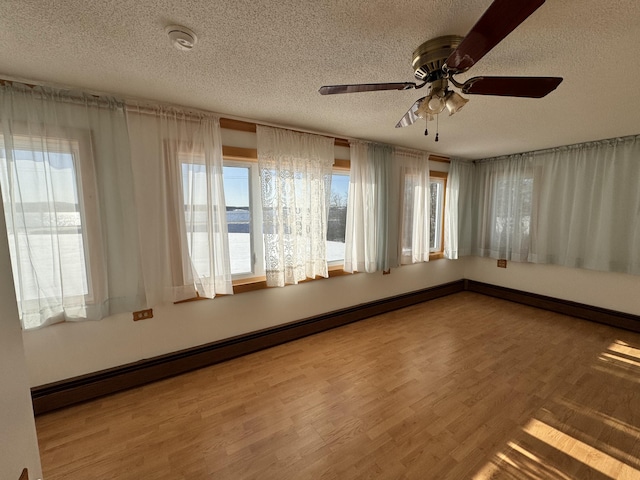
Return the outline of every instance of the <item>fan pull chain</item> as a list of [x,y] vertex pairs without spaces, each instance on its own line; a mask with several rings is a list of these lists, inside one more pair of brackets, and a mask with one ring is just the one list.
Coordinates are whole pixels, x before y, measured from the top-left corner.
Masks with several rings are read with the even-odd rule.
[[428,134],[428,120],[429,119],[425,118],[425,128],[424,135],[427,136]]
[[436,132],[435,141],[438,142],[439,140],[439,135],[438,131],[439,125],[439,115],[436,115]]

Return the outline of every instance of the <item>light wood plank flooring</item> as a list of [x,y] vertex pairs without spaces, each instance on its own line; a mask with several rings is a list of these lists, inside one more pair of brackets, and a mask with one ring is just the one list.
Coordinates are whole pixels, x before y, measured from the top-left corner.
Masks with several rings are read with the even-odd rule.
[[640,335],[476,294],[465,292],[366,320],[188,374],[38,417],[37,424],[45,480],[137,479],[274,479],[533,479],[640,479]]

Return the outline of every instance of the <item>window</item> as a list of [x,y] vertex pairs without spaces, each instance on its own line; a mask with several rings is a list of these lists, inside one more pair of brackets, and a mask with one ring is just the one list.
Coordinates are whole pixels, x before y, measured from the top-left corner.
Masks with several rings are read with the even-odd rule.
[[403,210],[401,240],[402,244],[402,249],[401,264],[412,264],[413,240],[416,190],[419,184],[419,176],[412,171],[406,171],[404,174],[404,183],[402,186],[402,208]]
[[490,235],[491,248],[498,252],[499,258],[515,259],[511,256],[517,254],[527,255],[529,249],[533,188],[534,180],[532,176],[527,176],[522,178],[504,177],[495,178],[493,202],[494,218],[494,227]]
[[0,99],[2,126],[0,130],[0,184],[5,215],[18,308],[23,328],[30,329],[64,321],[97,320],[118,313],[136,311],[146,303],[137,217],[135,207],[130,144],[123,104],[115,99],[99,97],[19,84],[0,87]]
[[[235,280],[241,280],[264,276],[264,241],[262,233],[262,210],[260,196],[260,182],[257,164],[251,161],[224,160],[224,185],[232,275]],[[335,169],[332,174],[332,182],[329,203],[327,234],[327,262],[331,265],[341,265],[344,260],[345,233],[349,183],[349,170]]]
[[[260,181],[256,162],[224,161],[224,181],[227,222],[228,226],[231,267],[233,279],[241,279],[264,276],[264,246],[262,220],[262,209],[260,201]],[[344,257],[345,234],[349,181],[349,171],[334,170],[332,177],[327,232],[327,263],[334,265],[342,264]]]
[[[234,279],[257,277],[264,275],[264,250],[262,234],[262,215],[260,201],[260,190],[258,170],[256,162],[230,160],[224,159],[223,175],[230,256],[231,271]],[[345,232],[349,182],[349,174],[347,170],[335,170],[332,175],[332,182],[327,234],[327,262],[334,265],[341,264],[344,259]],[[206,204],[204,166],[198,163],[187,163],[181,162],[185,211],[185,222],[196,221],[195,235],[204,235],[197,227],[198,217]],[[199,191],[195,198],[200,199],[189,212],[188,198],[193,196],[195,189]],[[189,246],[201,244],[188,237]],[[197,259],[198,255],[190,250],[190,254]]]
[[429,245],[430,253],[441,253],[443,250],[443,234],[444,208],[446,184],[446,173],[431,172],[430,183],[430,193],[431,197],[430,206],[431,210],[430,215],[430,240]]
[[534,198],[536,194],[536,170],[525,160],[520,160],[519,163],[489,162],[478,164],[475,172],[476,184],[481,190],[474,200],[474,213],[477,217],[479,226],[476,237],[475,254],[514,261],[528,261],[530,246],[531,229],[535,223]]
[[224,166],[223,171],[223,177],[226,207],[226,216],[228,231],[230,251],[231,271],[233,275],[251,273],[253,269],[251,237],[252,237],[250,201],[250,186],[249,179],[250,167],[236,166]]
[[193,163],[181,163],[181,169],[183,185],[184,217],[186,228],[187,243],[191,260],[200,274],[204,276],[209,276],[209,260],[207,236],[208,211],[207,206],[207,186],[206,169],[203,164]]
[[[233,278],[244,278],[263,274],[263,267],[257,261],[262,251],[262,237],[255,233],[261,230],[255,228],[256,220],[261,218],[259,206],[254,203],[259,200],[253,193],[257,179],[257,169],[255,164],[247,162],[224,161],[223,179],[230,265]],[[207,204],[208,200],[206,171],[203,154],[180,153],[184,211],[184,220],[186,227],[190,258],[199,274],[209,276],[209,243],[207,239]]]
[[[413,263],[412,257],[414,239],[421,242],[420,237],[416,238],[413,229],[421,224],[415,221],[415,210],[420,208],[421,203],[420,186],[420,175],[410,171],[404,173],[404,183],[402,187],[402,197],[403,212],[401,225],[402,231],[401,241],[402,245],[402,264]],[[429,257],[440,254],[443,250],[444,201],[446,185],[446,172],[430,172],[429,183],[430,206],[429,219]]]
[[327,232],[327,262],[330,264],[338,264],[344,262],[345,242],[345,236],[348,196],[349,184],[349,176],[348,172],[343,172],[333,171],[332,178],[329,209],[328,213]]
[[226,216],[228,229],[231,272],[234,279],[264,275],[264,262],[259,260],[263,258],[263,243],[261,223],[261,213],[259,191],[259,181],[256,163],[228,161],[224,160],[223,177],[226,207]]
[[5,214],[16,293],[20,314],[26,329],[40,326],[40,313],[44,304],[68,307],[80,306],[93,302],[93,287],[99,276],[91,274],[90,250],[94,255],[100,255],[101,243],[97,221],[92,161],[85,142],[75,139],[14,135],[9,146],[0,141],[0,186]]
[[[178,158],[182,180],[183,214],[189,258],[199,276],[210,277],[210,247],[208,222],[210,213],[208,207],[209,198],[207,172],[203,153],[183,151],[178,154]],[[222,179],[225,195],[225,212],[229,245],[229,258],[232,276],[253,276],[253,259],[251,219],[252,211],[250,201],[250,175],[251,167],[239,164],[224,165]],[[185,268],[182,273],[185,283],[189,284],[190,280],[187,276],[189,268]]]

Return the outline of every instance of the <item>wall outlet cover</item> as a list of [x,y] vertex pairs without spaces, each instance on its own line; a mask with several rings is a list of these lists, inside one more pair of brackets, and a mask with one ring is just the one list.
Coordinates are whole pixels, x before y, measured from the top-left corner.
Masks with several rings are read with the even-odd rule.
[[133,320],[136,321],[152,318],[153,318],[153,310],[151,309],[147,309],[139,311],[133,312]]

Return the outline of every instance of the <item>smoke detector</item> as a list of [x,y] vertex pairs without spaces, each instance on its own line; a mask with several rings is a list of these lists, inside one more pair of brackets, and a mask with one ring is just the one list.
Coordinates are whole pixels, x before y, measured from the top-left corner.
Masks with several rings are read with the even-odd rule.
[[165,30],[173,46],[177,49],[183,51],[188,51],[192,49],[197,42],[197,36],[193,31],[185,27],[176,25],[170,25]]

